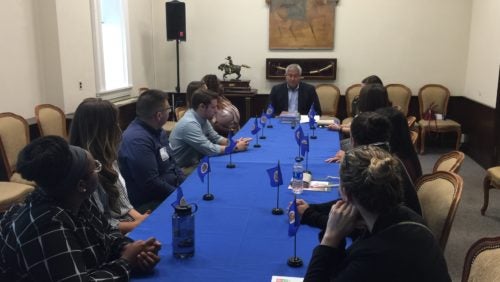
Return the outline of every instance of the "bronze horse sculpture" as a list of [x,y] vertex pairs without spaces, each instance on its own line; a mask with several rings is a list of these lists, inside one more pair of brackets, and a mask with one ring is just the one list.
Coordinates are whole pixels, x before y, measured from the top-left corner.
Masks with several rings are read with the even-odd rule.
[[250,66],[244,64],[240,65],[234,65],[230,56],[229,56],[225,59],[229,61],[229,63],[224,63],[219,65],[218,68],[220,70],[224,72],[223,79],[225,80],[227,75],[234,74],[236,74],[237,75],[236,80],[240,80],[239,79],[241,76],[240,72],[242,67],[246,68],[250,68]]

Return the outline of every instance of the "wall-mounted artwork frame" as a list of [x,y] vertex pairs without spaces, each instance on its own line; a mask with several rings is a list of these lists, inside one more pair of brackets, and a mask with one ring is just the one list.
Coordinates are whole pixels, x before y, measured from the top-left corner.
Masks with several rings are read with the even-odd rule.
[[299,64],[302,69],[302,77],[306,80],[336,80],[337,58],[304,58],[300,59],[292,58],[266,58],[266,79],[284,79],[286,67],[290,64]]
[[265,0],[269,5],[269,49],[332,49],[334,45],[335,9],[338,0]]

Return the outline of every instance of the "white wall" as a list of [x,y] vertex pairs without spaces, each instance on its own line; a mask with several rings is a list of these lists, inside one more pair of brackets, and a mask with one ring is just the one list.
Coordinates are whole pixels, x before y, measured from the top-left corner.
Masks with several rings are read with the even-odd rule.
[[500,1],[496,0],[477,0],[473,2],[472,12],[471,29],[465,87],[465,95],[471,99],[495,108],[496,104],[496,100],[500,62]]
[[156,87],[155,72],[155,65],[157,63],[154,57],[154,34],[153,17],[154,13],[151,0],[128,0],[130,38],[132,66],[132,81],[134,88],[132,92],[133,94],[137,93],[140,87],[147,87],[151,88]]
[[[335,32],[335,46],[333,50],[272,51],[268,49],[268,26],[269,8],[264,0],[253,1],[214,0],[209,1],[185,0],[187,13],[187,42],[181,44],[181,89],[184,90],[189,81],[200,79],[205,73],[215,73],[221,77],[221,72],[216,68],[230,54],[236,64],[248,64],[253,68],[243,71],[243,79],[251,79],[251,86],[266,94],[276,82],[265,80],[265,58],[294,58],[334,57],[338,59],[337,80],[333,82],[343,91],[350,85],[371,74],[379,74],[385,83],[403,83],[410,87],[416,96],[420,87],[427,83],[441,83],[449,87],[453,95],[463,95],[469,35],[471,0],[391,0],[377,1],[355,0],[341,0],[336,9]],[[163,65],[157,68],[157,76],[167,80],[158,82],[158,87],[173,90],[175,86],[175,43],[162,42],[156,49],[158,61]],[[164,1],[157,0],[155,4],[162,15],[155,19],[157,37],[164,38],[165,22],[163,9]]]
[[[33,118],[35,105],[42,103],[51,103],[60,107],[67,113],[72,113],[85,97],[95,97],[96,88],[92,36],[90,1],[43,0],[1,0],[0,5],[0,33],[2,40],[0,47],[0,84],[3,90],[0,96],[0,112],[12,111],[26,118]],[[132,74],[134,86],[133,94],[142,86],[154,87],[153,33],[151,0],[129,0],[131,44],[132,48]],[[79,82],[82,82],[83,89],[79,89]]]
[[[495,105],[498,76],[500,42],[499,27],[500,2],[496,0],[380,0],[376,1],[356,0],[341,0],[336,10],[335,29],[335,46],[334,50],[274,51],[268,50],[268,21],[269,9],[264,0],[185,0],[187,8],[187,42],[180,43],[181,65],[181,91],[192,80],[197,80],[207,73],[221,74],[216,67],[230,54],[236,64],[249,64],[252,68],[243,70],[243,79],[251,79],[251,85],[262,93],[267,93],[275,82],[265,80],[265,58],[295,58],[334,57],[338,59],[337,80],[333,82],[343,91],[350,85],[373,73],[380,75],[386,83],[403,83],[410,87],[415,95],[424,83],[441,83],[449,87],[454,95],[463,95],[490,106]],[[91,34],[91,15],[88,1],[46,0],[1,0],[0,5],[0,33],[2,40],[0,47],[0,84],[3,90],[0,96],[0,112],[11,111],[28,118],[33,117],[33,109],[36,104],[48,102],[61,106],[67,113],[72,112],[83,98],[95,96],[95,80]],[[134,93],[143,86],[174,90],[176,83],[175,66],[175,42],[165,40],[165,0],[129,0],[129,5]],[[83,90],[78,89],[79,80],[83,82]]]
[[[63,96],[64,98],[64,108],[66,112],[73,112],[81,101],[85,98],[95,96],[95,76],[93,56],[93,49],[91,25],[91,14],[90,1],[78,1],[56,0],[56,10],[58,22],[60,56],[61,66]],[[82,90],[79,89],[79,82],[82,82]]]
[[1,88],[0,101],[0,112],[10,111],[26,117],[33,116],[33,109],[26,105],[34,104],[39,102],[41,98],[41,78],[38,70],[39,66],[36,44],[35,28],[34,21],[34,1],[4,0],[0,2],[0,34],[1,38],[0,49],[0,84]]

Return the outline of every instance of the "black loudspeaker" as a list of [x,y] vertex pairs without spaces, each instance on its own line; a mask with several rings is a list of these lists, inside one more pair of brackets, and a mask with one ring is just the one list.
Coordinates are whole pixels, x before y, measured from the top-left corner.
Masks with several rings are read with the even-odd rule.
[[166,19],[167,37],[167,41],[176,40],[186,41],[186,26],[185,7],[185,3],[174,0],[170,2],[166,2],[165,6],[166,8]]

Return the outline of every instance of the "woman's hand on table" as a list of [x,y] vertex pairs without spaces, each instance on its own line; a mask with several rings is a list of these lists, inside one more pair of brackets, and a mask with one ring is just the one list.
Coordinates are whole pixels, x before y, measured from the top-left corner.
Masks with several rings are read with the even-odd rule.
[[345,155],[345,151],[341,150],[339,150],[336,154],[336,155],[325,160],[325,162],[329,163],[340,162],[344,156]]

